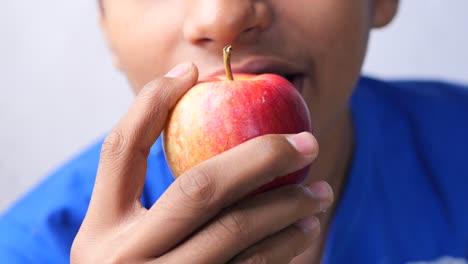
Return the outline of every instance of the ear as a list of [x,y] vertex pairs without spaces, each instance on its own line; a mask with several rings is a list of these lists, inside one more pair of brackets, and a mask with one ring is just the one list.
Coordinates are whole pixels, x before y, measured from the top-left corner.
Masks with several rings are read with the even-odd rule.
[[104,13],[102,6],[101,6],[100,10],[99,21],[102,33],[103,33],[105,40],[107,44],[110,49],[113,63],[116,68],[120,70],[122,70],[120,60],[116,53],[112,40],[110,36],[110,30],[109,32],[108,22]]
[[386,26],[388,24],[392,21],[396,14],[398,9],[399,4],[399,0],[374,0],[374,7],[373,14],[374,12],[373,21],[373,27],[377,28]]

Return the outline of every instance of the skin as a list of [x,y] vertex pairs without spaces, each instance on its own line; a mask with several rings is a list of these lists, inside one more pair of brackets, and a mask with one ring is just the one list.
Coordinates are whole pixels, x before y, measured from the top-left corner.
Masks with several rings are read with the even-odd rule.
[[[163,1],[103,0],[102,5],[101,25],[113,53],[116,66],[126,75],[137,96],[133,105],[105,140],[91,202],[85,220],[72,246],[71,259],[73,263],[134,262],[173,263],[319,263],[329,223],[334,210],[333,201],[338,199],[342,191],[353,147],[353,128],[348,101],[359,75],[366,50],[369,32],[372,28],[385,26],[394,18],[398,5],[398,0],[337,0],[319,1],[297,0],[290,2],[282,0],[177,0]],[[314,137],[309,132],[292,135],[267,135],[253,139],[205,162],[181,175],[150,209],[143,208],[139,202],[145,179],[147,156],[150,148],[162,131],[169,111],[180,97],[201,78],[205,77],[222,68],[221,51],[226,44],[232,44],[236,52],[232,60],[233,66],[254,58],[267,58],[291,63],[304,72],[305,76],[302,94],[309,108],[314,128]],[[273,178],[302,168],[312,163],[311,172],[302,185],[282,187],[248,199],[241,198]],[[183,61],[194,62],[185,64],[166,74],[171,67]]]

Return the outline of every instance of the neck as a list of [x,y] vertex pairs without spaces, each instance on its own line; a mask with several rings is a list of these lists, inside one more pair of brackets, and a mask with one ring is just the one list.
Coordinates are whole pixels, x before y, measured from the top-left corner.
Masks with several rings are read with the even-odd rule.
[[320,146],[320,152],[317,160],[313,163],[310,174],[306,179],[304,183],[309,184],[315,181],[324,180],[328,182],[334,191],[335,197],[335,201],[332,207],[327,212],[322,213],[318,216],[321,223],[321,232],[320,239],[315,242],[307,251],[294,259],[293,263],[320,263],[320,259],[324,248],[328,227],[342,193],[348,172],[352,156],[353,150],[354,136],[350,109],[346,108],[337,118],[334,122],[335,126],[324,130],[316,135],[318,141]]

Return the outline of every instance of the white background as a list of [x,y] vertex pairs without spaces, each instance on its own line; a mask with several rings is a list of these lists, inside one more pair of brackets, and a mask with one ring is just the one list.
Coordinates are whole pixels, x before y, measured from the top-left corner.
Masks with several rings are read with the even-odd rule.
[[[0,212],[56,167],[83,149],[110,129],[129,106],[133,96],[124,77],[113,68],[109,55],[99,31],[95,0],[68,1],[58,0],[3,0],[0,10],[0,79],[1,86],[0,101]],[[468,83],[468,0],[403,0],[397,19],[387,28],[373,33],[367,60],[364,68],[365,72],[384,77],[408,77],[439,78]]]

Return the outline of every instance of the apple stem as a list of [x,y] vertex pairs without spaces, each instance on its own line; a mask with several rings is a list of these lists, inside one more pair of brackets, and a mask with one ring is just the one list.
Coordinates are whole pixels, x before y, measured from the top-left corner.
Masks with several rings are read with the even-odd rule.
[[228,80],[234,80],[232,71],[231,67],[230,58],[231,58],[232,46],[228,45],[229,46],[224,47],[223,52],[223,58],[226,75]]

